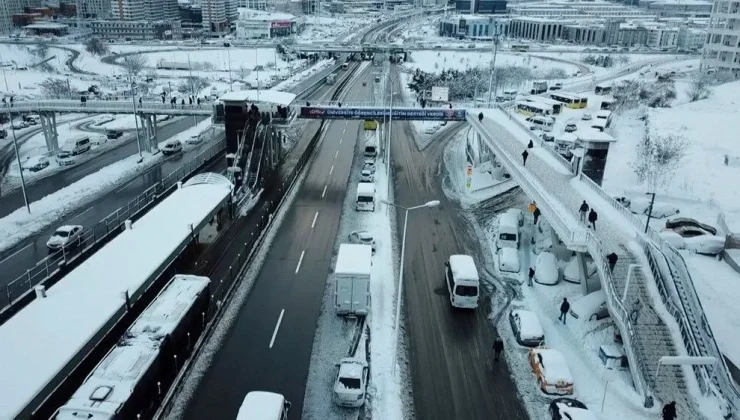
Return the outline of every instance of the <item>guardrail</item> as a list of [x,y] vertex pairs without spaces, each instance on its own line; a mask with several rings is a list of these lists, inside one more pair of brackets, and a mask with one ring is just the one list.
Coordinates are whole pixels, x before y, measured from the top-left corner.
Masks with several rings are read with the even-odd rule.
[[527,195],[537,202],[538,207],[561,239],[569,249],[578,249],[587,250],[593,258],[602,281],[602,288],[605,292],[610,311],[622,334],[623,340],[636,390],[647,397],[647,389],[646,382],[643,372],[647,371],[644,363],[645,358],[633,344],[635,337],[635,331],[629,318],[628,312],[615,289],[614,282],[603,249],[599,240],[591,231],[583,228],[576,231],[571,230],[567,224],[550,205],[544,195],[540,192],[543,188],[535,185],[530,178],[522,172],[519,165],[512,162],[507,153],[494,141],[492,133],[474,116],[468,115],[468,122],[480,132],[486,134],[481,136],[488,146],[504,164],[509,172]]
[[[723,356],[714,337],[684,259],[678,251],[651,227],[645,234],[640,233],[645,225],[639,218],[610,196],[587,176],[580,174],[579,179],[622,214],[637,230],[636,238],[646,253],[652,274],[656,280],[656,286],[667,309],[678,323],[683,343],[690,355],[715,357],[723,368],[723,374],[712,375],[708,367],[702,366],[694,367],[695,375],[702,391],[722,394],[717,396],[726,401],[736,412],[740,405],[740,391],[731,376]],[[665,270],[661,270],[657,254],[664,258],[665,267],[671,274],[670,281],[665,275]],[[698,321],[694,329],[688,318],[688,312]],[[718,386],[718,390],[711,386],[711,382]],[[675,290],[675,299],[670,293]],[[680,307],[675,303],[676,298],[680,303]]]
[[190,115],[212,115],[212,108],[210,103],[192,104],[174,104],[155,102],[144,102],[134,105],[132,100],[118,101],[90,100],[86,102],[74,100],[57,99],[59,100],[19,101],[10,106],[0,107],[0,113],[27,112],[25,111],[42,112],[47,111],[58,112],[116,113],[134,113],[134,112],[163,115],[167,114]]
[[138,196],[97,223],[91,230],[87,230],[77,241],[75,246],[67,246],[51,254],[37,263],[23,274],[6,285],[6,294],[7,301],[0,313],[0,323],[5,318],[4,313],[24,299],[22,298],[33,291],[33,287],[58,274],[67,272],[70,266],[78,262],[81,257],[86,256],[90,249],[97,248],[111,240],[124,229],[124,222],[128,219],[136,219],[142,211],[149,208],[171,188],[222,152],[225,148],[225,138],[223,132],[212,131],[212,140],[217,142],[146,190]]

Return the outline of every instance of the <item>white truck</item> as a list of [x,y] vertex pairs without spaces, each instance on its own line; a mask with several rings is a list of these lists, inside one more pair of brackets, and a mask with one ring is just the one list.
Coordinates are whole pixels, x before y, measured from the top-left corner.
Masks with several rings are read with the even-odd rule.
[[378,151],[377,133],[374,131],[366,131],[365,137],[365,141],[364,156],[367,158],[373,158],[377,157],[379,150]]
[[532,88],[530,92],[533,95],[544,93],[548,91],[548,85],[547,81],[534,81],[532,85]]
[[336,286],[335,293],[335,312],[339,315],[345,315],[366,316],[370,309],[370,280],[372,261],[372,246],[363,244],[340,244],[334,272],[334,277]]
[[356,204],[356,211],[374,211],[375,197],[375,187],[373,183],[369,182],[359,182],[357,187]]

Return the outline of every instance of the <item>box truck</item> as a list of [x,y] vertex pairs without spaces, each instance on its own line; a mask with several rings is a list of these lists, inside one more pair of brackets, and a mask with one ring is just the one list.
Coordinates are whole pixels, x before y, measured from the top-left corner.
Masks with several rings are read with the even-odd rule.
[[340,244],[334,272],[335,286],[335,312],[339,315],[367,316],[370,308],[370,285],[372,246],[363,244]]

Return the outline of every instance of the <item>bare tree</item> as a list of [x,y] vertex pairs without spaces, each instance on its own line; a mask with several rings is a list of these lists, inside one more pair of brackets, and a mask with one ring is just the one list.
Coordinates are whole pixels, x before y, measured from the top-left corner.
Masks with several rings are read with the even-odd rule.
[[125,56],[122,61],[122,65],[130,77],[136,77],[143,69],[147,63],[147,59],[143,55],[139,54],[134,54]]
[[245,80],[251,73],[251,69],[247,68],[243,66],[240,66],[238,70],[236,72],[237,76],[242,80]]
[[108,53],[109,51],[108,45],[99,38],[95,37],[91,37],[93,38],[88,39],[84,44],[86,51],[94,55],[103,55]]
[[708,89],[711,83],[711,78],[708,74],[701,72],[697,72],[692,79],[691,84],[687,93],[691,102],[694,102],[699,100],[708,98],[712,92]]
[[662,188],[666,188],[670,183],[676,170],[681,167],[689,148],[689,143],[685,137],[673,134],[663,135],[651,134],[646,127],[646,134],[638,145],[635,162],[630,164],[637,176],[640,182],[644,182],[649,192],[656,192]]
[[40,85],[45,96],[49,97],[58,98],[64,97],[67,98],[71,96],[71,90],[67,81],[63,79],[52,78],[48,78],[40,83]]
[[197,96],[200,91],[205,88],[209,86],[208,79],[202,77],[194,76],[188,76],[177,88],[180,93],[188,94],[193,93]]

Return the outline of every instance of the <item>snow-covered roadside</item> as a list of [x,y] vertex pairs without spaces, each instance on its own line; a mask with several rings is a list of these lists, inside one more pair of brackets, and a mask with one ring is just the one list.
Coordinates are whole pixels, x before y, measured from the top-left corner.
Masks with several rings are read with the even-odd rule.
[[[8,249],[29,236],[37,233],[68,213],[91,202],[99,196],[107,193],[120,184],[153,166],[166,158],[160,153],[154,155],[143,153],[143,162],[137,163],[139,156],[134,155],[99,170],[72,184],[29,204],[32,212],[28,213],[25,207],[20,208],[0,220],[0,251]],[[206,120],[201,123],[175,136],[182,141],[207,129],[211,124],[210,120]]]
[[335,63],[335,60],[331,59],[325,59],[319,61],[311,67],[299,72],[287,79],[279,83],[273,87],[273,90],[284,91],[288,91],[305,79],[329,67]]

